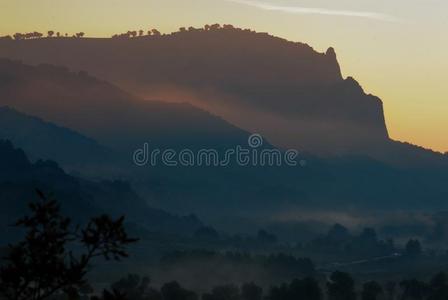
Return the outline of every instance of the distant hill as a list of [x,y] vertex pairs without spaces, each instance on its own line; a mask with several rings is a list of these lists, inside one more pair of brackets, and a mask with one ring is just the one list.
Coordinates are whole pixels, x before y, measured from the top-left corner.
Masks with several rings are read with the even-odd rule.
[[[276,131],[274,137],[280,137],[289,129],[288,137],[303,141],[296,129],[302,130],[319,143],[328,143],[324,148],[334,154],[328,157],[301,153],[299,158],[305,161],[305,167],[257,167],[232,165],[224,168],[162,166],[139,168],[132,164],[131,154],[145,142],[149,142],[151,148],[196,149],[209,148],[222,150],[247,144],[248,132],[211,113],[190,104],[143,100],[112,84],[81,71],[73,72],[63,67],[48,65],[33,66],[6,59],[0,60],[0,104],[76,131],[119,153],[120,161],[111,166],[120,172],[120,177],[132,181],[133,186],[154,207],[182,214],[196,213],[203,220],[244,228],[238,221],[247,217],[263,222],[274,219],[288,222],[290,216],[306,216],[305,211],[315,210],[340,211],[402,210],[423,209],[428,210],[444,208],[448,190],[445,184],[448,180],[447,157],[418,147],[389,140],[379,108],[379,102],[370,96],[365,96],[353,79],[342,79],[331,50],[326,54],[319,54],[303,44],[295,44],[263,34],[231,30],[227,31],[173,34],[169,36],[131,39],[50,39],[31,41],[8,41],[0,51],[17,47],[16,54],[38,55],[47,56],[40,49],[67,49],[72,56],[54,54],[54,58],[80,63],[75,69],[88,64],[78,52],[97,53],[98,61],[88,58],[95,68],[106,70],[104,76],[121,76],[142,85],[149,67],[142,62],[146,54],[132,51],[150,51],[146,48],[163,41],[191,40],[181,38],[192,34],[207,41],[208,37],[217,43],[214,35],[229,39],[240,35],[273,42],[275,50],[280,44],[308,59],[303,62],[293,60],[293,65],[305,67],[307,61],[312,60],[310,78],[297,70],[279,74],[276,67],[289,68],[285,61],[280,65],[272,66],[274,73],[264,72],[262,63],[254,80],[264,83],[257,89],[235,88],[238,82],[253,84],[252,79],[243,80],[238,73],[211,73],[210,78],[205,78],[205,74],[188,76],[187,69],[195,68],[198,60],[192,60],[191,66],[183,70],[173,65],[161,73],[159,77],[185,81],[175,85],[176,97],[198,105],[206,103],[192,98],[205,96],[218,110],[238,114],[240,118],[248,121],[255,120],[266,128]],[[361,140],[347,131],[341,131],[340,136],[315,132],[309,127],[287,122],[280,126],[264,113],[275,110],[276,116],[297,122],[301,113],[280,89],[281,81],[286,81],[285,88],[301,91],[295,84],[296,80],[305,86],[302,90],[316,93],[316,103],[306,107],[306,114],[315,120],[327,120],[330,127],[339,131],[334,119],[349,118],[353,128],[354,117],[361,120],[354,126],[364,133]],[[221,98],[222,90],[236,94],[265,92],[259,97]],[[127,194],[126,190],[108,188],[109,193],[103,193],[103,203],[119,194]],[[342,110],[353,105],[361,109],[348,118]],[[319,98],[329,86],[339,86],[328,97]],[[107,171],[100,174],[102,178],[117,178],[116,173]],[[103,61],[110,51],[116,55],[116,60]],[[292,76],[296,71],[301,75],[289,82],[284,76]],[[229,85],[222,87],[225,77],[229,76]],[[260,128],[253,126],[254,132],[265,133]],[[172,61],[177,59],[170,47],[166,52],[173,54]],[[347,85],[343,95],[336,91]],[[269,77],[274,85],[269,94]],[[210,62],[204,61],[202,66],[205,71]],[[370,131],[368,124],[380,125]],[[145,82],[150,86],[156,75]],[[334,156],[345,147],[344,155]],[[252,48],[234,54],[256,51]],[[268,59],[269,53],[258,50]],[[90,190],[102,191],[97,185]],[[115,188],[127,186],[118,182]],[[366,117],[370,113],[381,116]],[[308,97],[296,99],[299,103]],[[150,58],[155,65],[158,59]]]
[[[248,147],[249,133],[230,124],[222,119],[189,104],[142,100],[127,93],[113,85],[82,73],[73,73],[64,68],[48,65],[31,66],[3,58],[0,62],[0,105],[8,105],[26,113],[74,130],[94,139],[116,152],[118,157],[105,168],[95,168],[95,164],[87,171],[90,176],[104,178],[125,178],[133,181],[154,205],[180,213],[203,212],[206,216],[212,206],[220,205],[219,213],[227,213],[240,209],[243,213],[253,209],[253,204],[262,201],[269,201],[269,207],[281,206],[279,201],[273,199],[273,195],[284,197],[286,190],[294,190],[293,194],[301,193],[290,183],[291,187],[285,187],[285,181],[294,182],[305,174],[300,170],[273,168],[267,169],[262,172],[257,168],[240,167],[234,162],[227,168],[209,168],[205,167],[177,168],[166,167],[160,163],[156,166],[138,168],[132,161],[132,153],[146,142],[150,143],[150,149],[188,149],[192,151],[202,149],[215,149],[222,153],[227,149],[233,149],[238,145]],[[46,135],[49,132],[41,132],[42,127],[34,127],[28,131]],[[89,154],[85,152],[86,156],[82,161],[93,161]],[[264,141],[263,147],[271,147],[268,142]],[[267,209],[267,202],[260,209]],[[295,176],[287,176],[293,172]]]
[[211,114],[187,104],[166,103],[157,101],[145,101],[126,92],[109,83],[100,80],[88,75],[84,72],[76,73],[71,72],[64,68],[49,65],[31,66],[5,59],[0,59],[0,106],[9,106],[20,111],[77,131],[82,134],[90,137],[102,144],[115,150],[124,152],[128,155],[134,150],[142,146],[144,142],[150,142],[159,147],[173,147],[177,145],[201,147],[208,146],[224,146],[230,143],[241,143],[246,142],[248,134],[242,130]]
[[343,79],[334,49],[330,48],[324,53],[318,53],[306,44],[291,42],[266,34],[228,27],[210,30],[196,29],[165,35],[133,38],[93,39],[74,39],[60,38],[23,41],[1,41],[0,56],[22,60],[28,63],[49,63],[66,66],[74,70],[83,70],[121,86],[148,99],[161,98],[173,101],[188,101],[204,108],[249,131],[262,133],[277,145],[287,147],[295,147],[305,151],[322,154],[369,153],[376,147],[381,147],[388,139],[381,100],[374,96],[365,94],[360,85],[352,78]]
[[77,221],[81,222],[92,216],[103,213],[107,213],[116,216],[126,215],[128,222],[138,224],[150,231],[180,234],[191,234],[203,225],[196,217],[181,217],[175,216],[161,210],[151,208],[132,190],[129,184],[121,181],[107,181],[97,182],[89,181],[66,174],[55,162],[38,160],[35,164],[30,162],[23,150],[16,148],[8,141],[0,140],[0,218],[1,242],[14,237],[15,232],[9,225],[28,210],[27,204],[36,198],[34,190],[37,188],[54,197],[60,202],[64,212]]
[[395,142],[389,139],[381,99],[367,94],[353,77],[343,78],[334,48],[330,48],[324,53],[319,53],[307,44],[291,42],[268,34],[239,29],[228,25],[223,28],[212,26],[208,30],[192,28],[171,34],[130,38],[51,38],[17,41],[5,39],[0,41],[0,57],[19,59],[32,64],[48,63],[65,66],[78,71],[86,71],[96,76],[107,80],[145,99],[157,99],[176,102],[189,102],[210,112],[247,131],[261,133],[277,146],[296,149],[327,157],[346,155],[366,155],[374,159],[403,166],[417,167],[448,165],[447,159],[439,154],[412,145]]
[[9,140],[19,147],[25,150],[28,155],[33,159],[37,159],[54,160],[63,165],[71,166],[72,165],[100,165],[109,162],[113,157],[113,152],[100,145],[95,141],[80,134],[72,130],[61,127],[38,118],[21,113],[9,107],[0,107],[0,139]]

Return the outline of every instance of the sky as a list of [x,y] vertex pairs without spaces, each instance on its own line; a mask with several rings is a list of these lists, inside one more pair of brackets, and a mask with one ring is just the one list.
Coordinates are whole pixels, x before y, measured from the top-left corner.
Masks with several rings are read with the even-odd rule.
[[378,96],[383,100],[387,125],[392,138],[444,152],[448,150],[448,1],[442,0],[205,0],[0,0],[0,35],[33,31],[46,32],[50,30],[72,33],[82,31],[89,37],[107,37],[113,34],[133,30],[155,28],[167,33],[184,26],[201,27],[205,24],[221,23],[266,32],[294,41],[305,42],[321,53],[331,46],[335,48],[344,76],[351,76],[360,82],[366,92]]

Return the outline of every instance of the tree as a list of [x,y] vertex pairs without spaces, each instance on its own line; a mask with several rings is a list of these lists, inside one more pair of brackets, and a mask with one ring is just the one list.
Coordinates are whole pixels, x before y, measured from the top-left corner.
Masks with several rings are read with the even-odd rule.
[[166,283],[162,286],[161,291],[164,300],[196,300],[198,299],[197,295],[193,292],[185,289],[181,287],[179,283],[175,281],[167,283]]
[[327,285],[328,297],[329,300],[356,300],[356,295],[354,289],[354,282],[352,278],[349,274],[343,272],[335,271],[330,277],[330,281]]
[[210,26],[209,29],[210,30],[218,30],[222,27],[221,26],[220,24],[214,24]]
[[48,37],[52,37],[54,35],[54,31],[51,30],[47,32],[48,36]]
[[396,287],[397,286],[396,282],[392,281],[387,281],[385,285],[385,289],[387,294],[387,298],[388,300],[392,300],[395,299]]
[[15,33],[13,36],[15,40],[20,40],[24,38],[23,34],[19,33]]
[[446,273],[442,272],[436,275],[431,279],[429,287],[431,292],[431,294],[428,298],[428,300],[444,300],[448,299],[448,278]]
[[282,300],[289,299],[289,287],[287,284],[283,284],[279,286],[275,286],[270,289],[269,293],[266,298],[268,300]]
[[206,226],[201,227],[195,231],[194,236],[195,238],[207,240],[218,240],[220,237],[219,233],[212,227]]
[[315,279],[309,277],[299,280],[297,279],[292,281],[289,287],[289,299],[293,299],[314,300],[322,300],[322,292],[318,283]]
[[158,300],[163,298],[160,292],[150,287],[150,281],[149,277],[143,277],[143,278],[136,274],[129,274],[128,276],[123,278],[116,282],[111,285],[111,290],[119,293],[126,296],[127,299],[138,300]]
[[257,234],[257,239],[260,243],[267,244],[273,244],[277,243],[278,239],[277,238],[274,234],[268,233],[267,231],[263,230],[259,230]]
[[123,294],[117,291],[113,291],[111,292],[107,290],[104,290],[102,294],[102,297],[97,297],[95,296],[90,299],[93,300],[128,300],[131,299],[127,297]]
[[211,293],[209,294],[204,294],[203,296],[203,300],[240,300],[240,292],[237,286],[229,284],[230,285],[226,285],[218,286],[213,288]]
[[245,283],[247,284],[243,284],[241,290],[241,296],[242,300],[261,300],[262,298],[263,293],[263,289],[254,283]]
[[229,24],[225,24],[224,26],[223,24],[223,29],[232,30],[236,28],[232,25],[230,24]]
[[162,34],[156,29],[152,29],[152,31],[151,31],[153,36],[159,36]]
[[[71,220],[61,214],[59,204],[54,200],[47,198],[42,192],[36,191],[40,200],[30,204],[31,215],[24,217],[16,222],[16,226],[23,228],[27,232],[24,240],[14,245],[9,246],[8,253],[4,259],[4,263],[0,268],[0,295],[7,299],[22,300],[37,300],[46,299],[61,292],[76,294],[87,283],[85,276],[92,260],[97,257],[108,259],[119,260],[127,256],[126,247],[137,240],[128,237],[123,225],[124,217],[114,220],[105,215],[92,219],[84,229],[80,230],[78,225],[74,229],[71,225]],[[72,249],[75,244],[77,249],[76,254]]]
[[143,30],[139,30],[139,35],[140,37],[143,36],[144,32]]
[[334,224],[330,229],[327,234],[327,238],[332,241],[336,241],[339,242],[341,241],[345,241],[351,238],[351,236],[348,229],[345,227],[339,224]]
[[383,290],[380,284],[375,281],[369,281],[371,282],[367,282],[363,285],[362,296],[362,300],[375,300],[377,299],[379,295],[383,293]]
[[416,239],[411,239],[407,242],[406,247],[406,255],[412,257],[416,257],[421,255],[422,254],[422,250],[420,242]]
[[400,285],[402,289],[402,294],[401,299],[406,300],[420,300],[425,299],[425,297],[428,291],[428,289],[427,285],[423,282],[419,281],[415,279],[410,279],[412,280],[405,280],[400,283]]

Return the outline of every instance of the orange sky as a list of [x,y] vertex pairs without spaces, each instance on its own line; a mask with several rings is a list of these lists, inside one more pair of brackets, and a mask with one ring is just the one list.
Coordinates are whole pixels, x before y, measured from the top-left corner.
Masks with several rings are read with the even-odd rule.
[[89,36],[109,36],[114,33],[140,29],[157,28],[164,32],[171,32],[182,26],[201,26],[212,23],[230,23],[237,26],[267,32],[295,41],[306,42],[322,53],[330,46],[335,47],[344,76],[354,76],[367,92],[379,96],[384,102],[387,124],[392,138],[410,142],[444,152],[448,150],[448,58],[448,20],[446,16],[448,1],[444,0],[277,0],[118,0],[41,0],[37,1],[21,0],[0,0],[0,35],[37,30],[41,32],[52,30],[70,33],[84,31]]

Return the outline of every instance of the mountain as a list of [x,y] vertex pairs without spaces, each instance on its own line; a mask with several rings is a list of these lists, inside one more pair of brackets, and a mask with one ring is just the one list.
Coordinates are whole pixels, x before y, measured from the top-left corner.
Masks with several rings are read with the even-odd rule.
[[82,135],[72,130],[58,126],[35,117],[21,113],[9,107],[0,107],[0,139],[9,140],[15,145],[24,150],[33,160],[38,159],[53,160],[65,166],[76,165],[99,165],[104,164],[113,158],[113,153],[93,140]]
[[186,217],[176,216],[163,211],[149,207],[144,200],[137,195],[127,183],[120,181],[106,181],[98,182],[90,181],[69,175],[54,162],[38,160],[34,163],[30,162],[24,151],[14,147],[10,141],[0,140],[0,217],[2,242],[14,236],[15,232],[9,225],[27,212],[27,204],[35,199],[35,189],[37,188],[54,197],[59,201],[64,212],[69,216],[79,222],[85,221],[92,216],[105,213],[115,216],[125,215],[130,223],[138,224],[149,231],[182,234],[191,234],[203,225],[198,219],[193,216]]
[[330,48],[324,53],[318,53],[306,44],[290,42],[267,34],[227,27],[208,30],[194,29],[166,35],[134,38],[90,39],[72,39],[62,38],[21,41],[1,41],[0,56],[19,59],[29,63],[49,63],[66,66],[74,70],[84,70],[121,86],[148,99],[157,98],[173,101],[181,99],[200,106],[248,131],[261,133],[278,146],[298,148],[303,151],[322,154],[371,153],[373,148],[381,147],[389,141],[383,113],[382,102],[377,97],[366,94],[353,77],[342,78],[334,49]]
[[[239,145],[247,147],[249,132],[239,128],[209,112],[186,103],[169,103],[160,95],[164,101],[147,100],[129,93],[115,85],[81,71],[77,72],[53,65],[29,65],[6,59],[0,60],[0,104],[73,130],[91,138],[117,153],[119,157],[105,173],[97,174],[103,178],[121,178],[131,181],[133,187],[151,206],[180,214],[194,213],[207,222],[240,229],[247,228],[245,219],[250,218],[259,224],[272,221],[288,222],[295,218],[308,218],[307,211],[325,211],[321,215],[362,211],[413,210],[417,209],[432,210],[443,209],[448,190],[445,183],[448,179],[447,157],[412,145],[396,143],[388,138],[383,122],[371,121],[382,118],[382,112],[365,104],[368,95],[355,100],[336,94],[331,97],[319,100],[324,87],[348,85],[347,95],[352,95],[352,86],[362,95],[360,87],[351,79],[341,79],[335,59],[328,59],[333,54],[317,54],[310,48],[302,44],[295,44],[265,35],[246,32],[218,30],[214,32],[183,33],[160,37],[128,39],[50,39],[31,41],[9,41],[7,47],[18,47],[17,53],[30,48],[43,55],[39,47],[45,48],[49,44],[60,50],[63,44],[72,52],[80,51],[89,45],[90,53],[94,53],[106,44],[104,52],[87,59],[72,53],[74,58],[89,60],[96,69],[112,47],[117,59],[102,66],[112,73],[104,76],[129,76],[128,81],[140,82],[134,72],[145,75],[148,70],[142,62],[146,54],[130,55],[142,47],[163,41],[178,40],[186,34],[195,34],[201,39],[218,34],[253,36],[258,39],[272,41],[273,52],[280,44],[308,59],[303,62],[295,61],[290,65],[306,65],[306,61],[312,61],[309,78],[303,74],[294,79],[287,80],[294,72],[265,74],[261,65],[257,76],[243,80],[238,72],[214,73],[193,83],[194,75],[182,77],[176,74],[177,66],[169,65],[175,70],[159,73],[162,79],[172,76],[188,89],[197,91],[197,96],[209,95],[209,103],[222,103],[220,82],[228,76],[233,88],[241,80],[249,85],[259,80],[269,88],[270,77],[278,86],[272,86],[273,95],[256,105],[253,98],[227,98],[226,111],[234,112],[247,121],[258,120],[262,125],[278,131],[279,138],[287,130],[297,130],[296,126],[276,126],[269,117],[257,119],[252,113],[271,110],[282,116],[300,114],[282,97],[278,99],[280,82],[285,80],[285,88],[291,88],[296,80],[303,82],[304,90],[315,93],[318,105],[308,105],[310,117],[327,115],[330,125],[335,118],[343,118],[342,108],[365,107],[352,117],[362,118],[357,128],[362,131],[366,128],[361,122],[377,124],[377,129],[367,130],[361,137],[368,140],[359,147],[348,142],[343,144],[351,149],[343,155],[326,157],[301,153],[299,158],[305,164],[292,167],[286,165],[270,167],[233,164],[225,167],[183,166],[172,167],[164,165],[137,167],[131,160],[133,151],[141,148],[144,142],[149,142],[150,150],[165,149],[182,150],[217,149],[220,153]],[[120,188],[124,186],[119,181],[106,197],[102,197],[104,205],[117,194],[128,194]],[[176,84],[173,94],[179,99],[200,105],[191,95],[179,91]],[[333,150],[331,136],[310,134],[320,143],[328,143],[328,150]],[[343,130],[340,135],[351,141],[361,141]],[[367,114],[381,114],[380,118],[367,118],[363,111]],[[234,103],[247,105],[235,111]],[[192,69],[200,58],[192,58]],[[121,59],[132,59],[140,63],[129,61],[122,64]],[[120,66],[128,68],[119,71],[111,69]],[[340,101],[357,102],[341,106]],[[289,136],[300,141],[293,132]],[[139,214],[135,209],[136,217],[145,218]],[[210,86],[202,86],[202,79]],[[298,129],[309,131],[307,126]],[[97,62],[92,57],[101,56]],[[270,93],[260,85],[260,90]],[[97,186],[92,191],[102,191]],[[233,89],[227,84],[227,92]],[[265,141],[265,147],[273,147]],[[341,107],[339,112],[332,106]],[[285,61],[282,68],[288,67]],[[337,138],[338,143],[345,140]]]
[[[195,212],[206,216],[219,204],[220,209],[215,213],[232,213],[236,210],[254,212],[254,204],[262,201],[266,204],[258,209],[266,209],[281,205],[281,200],[273,200],[273,195],[284,197],[287,190],[294,190],[293,195],[300,194],[295,184],[296,179],[305,177],[305,172],[278,168],[270,168],[264,169],[240,166],[235,162],[224,168],[200,166],[173,168],[165,165],[160,161],[156,166],[138,167],[131,161],[134,151],[142,148],[144,143],[148,142],[151,150],[179,150],[197,151],[203,149],[217,150],[221,155],[228,149],[234,149],[238,146],[248,147],[248,138],[250,134],[207,112],[185,103],[167,103],[159,101],[146,101],[127,93],[111,84],[82,73],[75,73],[61,67],[46,65],[32,66],[9,60],[3,58],[0,62],[0,105],[5,105],[53,123],[60,127],[73,129],[83,135],[91,137],[116,153],[113,160],[108,162],[106,167],[98,168],[88,152],[80,156],[83,162],[93,162],[86,174],[94,178],[124,178],[132,181],[141,193],[155,206],[184,214]],[[42,126],[35,126],[26,132],[37,136],[50,134],[47,128]],[[265,140],[262,147],[272,147]],[[52,143],[41,147],[53,147]],[[19,139],[13,132],[13,139]],[[81,174],[85,174],[85,170],[80,170]],[[288,176],[292,171],[295,176]]]
[[77,131],[83,135],[91,137],[103,145],[117,151],[125,152],[128,158],[135,149],[142,147],[143,143],[151,141],[154,146],[160,147],[189,146],[202,147],[209,146],[222,147],[230,143],[241,143],[247,140],[247,133],[219,118],[185,103],[166,103],[158,101],[145,101],[126,92],[111,84],[88,75],[84,72],[74,73],[65,68],[48,65],[31,66],[5,59],[0,59],[0,105],[9,106],[20,111]]
[[[260,133],[278,147],[293,148],[324,157],[337,157],[341,155],[365,155],[380,161],[406,167],[448,166],[447,158],[437,153],[408,144],[394,141],[389,138],[385,121],[382,102],[379,98],[364,92],[361,86],[353,77],[342,78],[335,50],[331,47],[324,53],[317,52],[307,44],[292,42],[266,34],[226,26],[209,26],[205,29],[190,29],[163,35],[155,35],[132,38],[51,38],[15,41],[7,39],[0,40],[0,57],[19,59],[31,64],[49,63],[68,67],[85,75],[87,71],[97,77],[105,79],[145,99],[157,99],[172,102],[187,102],[204,109],[247,131]],[[71,128],[79,129],[70,122],[62,123],[59,118],[55,122]],[[121,99],[130,97],[119,92]],[[93,132],[88,136],[96,137]],[[124,114],[133,115],[124,110]]]

